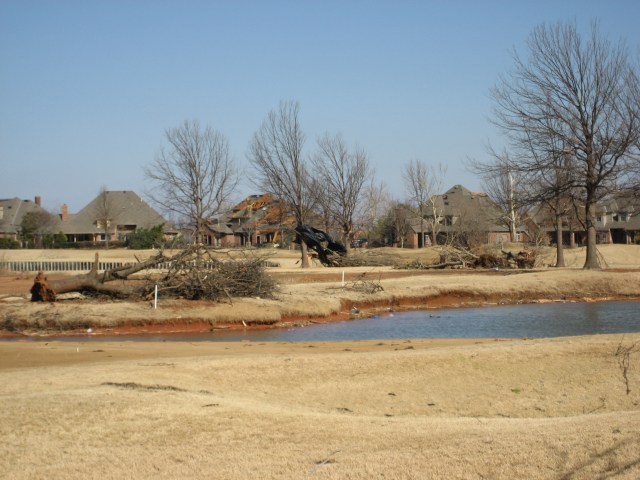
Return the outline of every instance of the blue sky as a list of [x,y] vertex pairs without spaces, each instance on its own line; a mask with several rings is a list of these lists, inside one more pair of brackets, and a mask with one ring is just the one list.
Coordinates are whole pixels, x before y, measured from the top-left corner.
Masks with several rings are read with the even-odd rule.
[[[283,99],[300,101],[306,153],[313,154],[317,137],[326,132],[342,134],[347,141],[365,148],[380,180],[385,182],[395,197],[403,200],[402,167],[412,159],[449,165],[445,188],[460,183],[473,190],[481,190],[481,183],[463,167],[466,158],[486,159],[486,144],[502,145],[499,135],[487,120],[491,114],[489,91],[500,75],[512,68],[511,49],[526,55],[525,37],[540,23],[573,20],[586,32],[592,20],[599,20],[602,33],[614,40],[625,38],[633,55],[640,55],[640,1],[573,1],[180,1],[156,0],[68,1],[0,0],[0,198],[41,196],[44,207],[55,211],[65,202],[74,213],[95,197],[103,185],[112,190],[134,190],[141,194],[150,187],[142,173],[161,147],[165,130],[194,118],[226,135],[238,166],[245,166],[249,140],[267,115]],[[238,194],[257,193],[247,184]]]

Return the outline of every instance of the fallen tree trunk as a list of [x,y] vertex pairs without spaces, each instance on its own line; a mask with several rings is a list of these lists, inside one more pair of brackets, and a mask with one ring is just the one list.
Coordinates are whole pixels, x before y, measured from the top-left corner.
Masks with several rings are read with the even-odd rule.
[[122,282],[115,283],[116,280],[126,280],[128,276],[143,270],[150,268],[168,259],[161,253],[143,262],[131,265],[120,267],[100,273],[97,269],[98,261],[98,254],[96,253],[95,261],[91,270],[87,273],[49,281],[43,272],[39,272],[31,289],[31,301],[55,301],[57,295],[64,293],[73,292],[91,291],[108,294],[113,296],[126,297],[134,295],[142,289],[132,285],[126,285]]
[[[243,297],[269,297],[277,286],[271,277],[265,274],[265,259],[260,257],[245,258],[240,260],[232,259],[222,261],[216,258],[206,249],[199,246],[194,246],[172,257],[165,257],[162,253],[145,261],[105,271],[101,273],[97,270],[97,254],[93,268],[87,273],[48,281],[43,271],[39,272],[31,289],[32,301],[55,301],[57,295],[69,292],[95,292],[121,298],[133,297],[146,298],[157,289],[171,296],[190,299],[218,300],[222,298],[229,299],[234,296]],[[160,268],[164,271],[161,275],[149,276],[138,281],[127,280],[129,276],[146,269]]]
[[72,292],[93,291],[122,297],[134,295],[137,289],[130,285],[107,283],[104,280],[104,275],[94,271],[88,273],[67,278],[48,281],[43,272],[39,272],[31,289],[32,301],[54,301],[57,295],[64,293]]

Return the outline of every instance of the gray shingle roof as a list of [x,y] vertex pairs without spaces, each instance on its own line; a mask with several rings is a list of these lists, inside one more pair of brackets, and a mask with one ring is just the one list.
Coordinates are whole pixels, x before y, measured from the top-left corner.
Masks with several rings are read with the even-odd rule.
[[[443,194],[435,196],[434,200],[438,214],[443,217],[453,217],[454,225],[439,225],[439,232],[455,231],[461,227],[456,223],[462,221],[467,223],[472,220],[475,222],[481,222],[488,231],[499,232],[507,232],[508,228],[500,222],[500,210],[490,199],[486,194],[472,192],[461,185],[455,185]],[[419,217],[410,219],[410,226],[414,231],[419,232],[421,223]],[[430,231],[430,229],[425,221],[425,231]],[[424,215],[429,216],[429,211],[426,211]]]
[[[107,191],[106,202],[111,224],[116,225],[130,225],[136,228],[151,228],[160,224],[167,224],[166,220],[133,191]],[[97,233],[101,231],[96,224],[97,218],[101,216],[101,195],[99,195],[76,214],[72,214],[62,223],[61,228],[65,234],[76,234]]]
[[[47,212],[44,209],[31,200],[23,200],[16,197],[9,199],[0,199],[0,208],[1,212],[0,225],[0,233],[5,234],[13,235],[17,234],[20,230],[21,223],[24,215],[30,212]],[[56,220],[53,216],[51,220]]]

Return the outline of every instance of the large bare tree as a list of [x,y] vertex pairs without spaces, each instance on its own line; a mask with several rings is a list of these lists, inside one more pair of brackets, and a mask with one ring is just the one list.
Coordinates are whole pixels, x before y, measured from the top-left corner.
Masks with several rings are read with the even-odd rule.
[[[278,108],[270,111],[260,128],[254,135],[250,143],[248,157],[253,169],[253,181],[262,190],[273,194],[292,209],[298,226],[305,224],[314,202],[314,197],[309,189],[310,182],[308,176],[307,160],[303,157],[303,148],[305,140],[305,136],[301,129],[299,117],[300,110],[299,103],[295,101],[281,101]],[[309,268],[308,247],[301,237],[301,267]]]
[[322,185],[321,192],[321,202],[340,229],[343,242],[348,248],[353,238],[355,216],[366,184],[372,176],[373,172],[365,151],[359,148],[349,149],[342,136],[325,134],[318,141],[318,152],[313,160],[314,175]]
[[555,168],[557,155],[550,146],[561,143],[572,157],[575,168],[575,186],[584,207],[584,223],[587,234],[587,252],[584,268],[600,268],[597,254],[595,212],[597,202],[615,190],[638,152],[638,140],[640,136],[640,121],[638,99],[638,76],[628,58],[627,50],[623,42],[614,45],[600,35],[597,24],[592,24],[589,35],[582,36],[574,23],[558,23],[553,25],[542,25],[535,28],[528,38],[528,58],[524,59],[514,52],[514,70],[508,75],[501,77],[492,93],[495,104],[494,121],[505,132],[519,169],[528,173]]
[[238,172],[230,156],[228,141],[224,135],[209,127],[201,127],[198,121],[185,121],[181,126],[166,130],[166,138],[167,146],[163,146],[159,154],[153,162],[145,168],[145,175],[156,187],[147,194],[161,209],[183,221],[193,231],[196,242],[202,243],[206,222],[222,211],[238,183]]

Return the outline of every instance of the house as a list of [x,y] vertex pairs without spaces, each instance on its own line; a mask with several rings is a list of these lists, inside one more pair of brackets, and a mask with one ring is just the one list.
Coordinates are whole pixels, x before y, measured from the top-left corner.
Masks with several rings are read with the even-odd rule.
[[0,199],[0,238],[9,238],[14,240],[18,240],[21,233],[22,222],[26,214],[31,213],[41,213],[48,218],[48,222],[47,229],[54,233],[57,231],[57,216],[49,214],[41,205],[41,196],[36,196],[34,201],[28,200],[23,200],[16,197],[9,199]]
[[599,203],[596,209],[596,221],[597,243],[604,243],[627,244],[640,243],[640,200],[618,196]]
[[270,194],[262,194],[258,195],[251,195],[233,207],[228,215],[214,219],[207,224],[207,231],[204,236],[208,245],[227,247],[236,247],[285,244],[291,243],[294,239],[292,233],[296,223],[294,216],[282,201],[274,199]]
[[[164,218],[133,191],[106,191],[101,193],[87,205],[77,213],[70,214],[66,205],[62,206],[60,217],[60,230],[66,235],[69,242],[96,242],[105,241],[108,234],[109,240],[126,240],[127,235],[137,229],[148,229],[161,224],[167,225],[168,223]],[[172,234],[173,230],[171,227],[167,233]]]
[[[461,185],[455,185],[442,195],[436,195],[433,199],[433,203],[425,207],[422,220],[419,216],[414,215],[408,220],[409,228],[405,245],[411,248],[419,248],[425,245],[431,245],[435,230],[435,236],[437,244],[444,244],[451,241],[458,241],[468,245],[489,244],[502,244],[510,241],[510,231],[503,219],[503,215],[499,207],[484,193],[472,192]],[[528,241],[527,229],[520,225],[517,229],[517,241]]]
[[[596,216],[595,220],[596,232],[596,243],[601,244],[631,244],[640,242],[640,200],[617,195],[601,201],[596,206]],[[572,206],[561,216],[563,244],[571,246],[582,245],[586,242],[586,232],[583,225],[584,207],[575,208]],[[556,244],[556,222],[555,217],[548,207],[542,206],[537,209],[533,219],[549,244]]]

